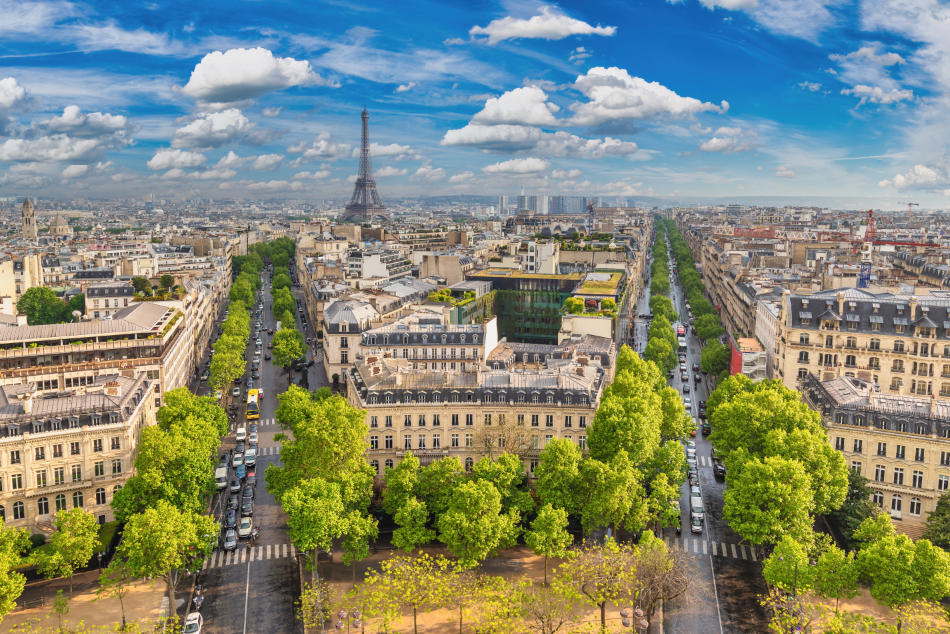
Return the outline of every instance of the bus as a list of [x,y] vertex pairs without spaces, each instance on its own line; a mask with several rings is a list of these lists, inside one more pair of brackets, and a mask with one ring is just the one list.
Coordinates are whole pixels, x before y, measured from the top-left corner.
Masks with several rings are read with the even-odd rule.
[[247,395],[246,418],[248,420],[255,420],[260,418],[259,399],[260,395],[258,389],[250,389]]
[[682,337],[686,335],[686,329],[684,325],[678,323],[676,326],[676,333],[677,337]]

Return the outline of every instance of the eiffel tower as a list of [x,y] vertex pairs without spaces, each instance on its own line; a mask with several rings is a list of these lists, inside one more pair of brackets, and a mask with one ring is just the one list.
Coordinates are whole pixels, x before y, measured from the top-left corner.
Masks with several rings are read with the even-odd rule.
[[351,200],[345,208],[343,220],[352,220],[363,223],[367,223],[378,217],[387,220],[392,220],[390,215],[381,201],[372,172],[370,156],[368,132],[368,124],[369,116],[368,111],[364,108],[361,115],[362,121],[362,133],[359,172]]

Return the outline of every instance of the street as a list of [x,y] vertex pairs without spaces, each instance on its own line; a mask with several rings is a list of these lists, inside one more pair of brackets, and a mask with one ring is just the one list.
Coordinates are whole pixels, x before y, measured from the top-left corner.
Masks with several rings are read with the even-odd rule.
[[[701,633],[760,632],[765,630],[765,616],[758,604],[757,595],[765,592],[758,552],[749,545],[740,543],[740,539],[722,518],[724,482],[714,478],[710,441],[698,432],[695,438],[698,468],[705,518],[702,534],[690,534],[689,484],[682,485],[680,500],[682,535],[678,536],[673,528],[664,529],[664,539],[669,546],[682,552],[690,571],[691,585],[688,594],[664,605],[664,632],[671,634]],[[698,385],[692,382],[692,365],[700,363],[701,347],[699,340],[687,330],[687,365],[690,381],[692,408],[688,413],[695,418],[698,414],[698,402],[708,398],[709,384],[705,376]],[[685,299],[678,277],[675,273],[670,295],[675,309],[680,315],[686,315]],[[634,328],[637,352],[642,353],[646,344],[649,321],[637,317]],[[634,310],[635,315],[650,313],[648,283]],[[682,393],[682,382],[677,371],[669,384]]]

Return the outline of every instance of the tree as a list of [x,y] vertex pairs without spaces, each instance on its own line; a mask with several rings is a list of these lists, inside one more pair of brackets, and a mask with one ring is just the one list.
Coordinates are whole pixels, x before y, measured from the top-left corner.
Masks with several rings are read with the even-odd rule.
[[573,539],[566,529],[568,522],[567,512],[562,509],[557,509],[546,503],[540,510],[531,524],[530,530],[526,531],[524,537],[526,545],[536,554],[544,556],[544,585],[547,585],[547,566],[549,557],[566,557]]
[[724,495],[723,517],[740,537],[755,545],[777,542],[786,534],[801,542],[809,542],[813,524],[809,514],[814,504],[811,488],[811,480],[801,463],[779,457],[768,457],[763,460],[754,458],[746,462],[737,473],[731,468],[730,484]]
[[814,571],[810,565],[807,551],[804,546],[789,535],[785,535],[776,545],[772,552],[763,563],[763,575],[767,583],[789,593],[811,589]]
[[516,597],[522,619],[527,622],[530,631],[537,632],[541,634],[556,634],[566,627],[570,627],[579,616],[579,601],[573,596],[568,596],[549,586],[536,586],[530,580],[524,579],[517,587]]
[[289,367],[298,359],[304,355],[305,351],[303,339],[300,332],[294,328],[290,328],[284,327],[274,335],[272,340],[273,348],[273,358],[275,363],[285,369]]
[[164,289],[169,289],[173,287],[175,283],[175,277],[170,274],[163,274],[160,278],[160,286]]
[[701,370],[707,374],[717,376],[727,369],[730,361],[731,353],[729,348],[716,340],[707,343],[703,348],[701,355]]
[[140,293],[144,296],[152,296],[152,291],[151,282],[145,276],[133,276],[131,280],[135,291]]
[[665,373],[669,372],[676,366],[676,358],[673,346],[665,339],[655,337],[648,339],[644,352],[643,358],[654,363]]
[[170,610],[175,611],[175,589],[180,573],[184,569],[195,570],[199,568],[204,557],[210,553],[214,536],[218,533],[219,527],[213,518],[188,510],[179,510],[164,500],[159,500],[155,506],[130,517],[123,531],[123,538],[118,549],[118,555],[126,561],[130,572],[137,577],[159,577],[165,581]]
[[[923,537],[930,540],[934,545],[946,550],[950,549],[950,493],[944,493],[938,500],[935,510],[929,514],[926,523],[926,529]],[[872,504],[868,499],[867,504]]]
[[94,553],[98,542],[98,524],[94,516],[81,508],[74,508],[67,511],[60,511],[57,515],[54,523],[56,531],[49,540],[50,552],[40,560],[39,571],[48,578],[64,577],[69,580],[71,596],[72,594],[72,577],[76,571],[88,564]]
[[291,312],[285,310],[280,316],[280,320],[282,328],[295,328],[295,320]]
[[104,596],[113,597],[119,601],[122,618],[121,631],[125,631],[127,626],[126,615],[124,607],[124,599],[130,589],[129,585],[135,578],[125,561],[115,556],[108,566],[100,571],[96,593],[98,601]]
[[632,583],[632,594],[648,616],[652,616],[660,601],[669,601],[685,594],[688,589],[691,574],[686,568],[676,551],[670,550],[662,540],[654,535],[652,531],[645,530],[634,550],[636,557],[636,573]]
[[71,313],[72,309],[68,309],[66,304],[57,297],[54,291],[46,287],[34,287],[25,291],[20,297],[17,303],[17,313],[25,314],[29,325],[54,324],[73,320]]
[[418,486],[420,466],[419,460],[408,450],[402,460],[392,468],[388,469],[384,474],[385,484],[382,507],[387,514],[394,516],[400,509],[404,507],[407,501],[415,497]]
[[556,572],[555,585],[565,596],[577,598],[600,610],[601,626],[602,631],[606,631],[606,607],[607,603],[618,604],[632,598],[630,590],[636,573],[636,557],[632,546],[625,544],[619,544],[609,537],[602,546],[590,545],[574,550],[572,557],[560,565]]
[[592,458],[584,459],[580,465],[580,479],[582,500],[580,506],[581,522],[585,532],[589,533],[598,528],[610,526],[622,527],[630,531],[636,531],[645,527],[647,516],[647,504],[642,486],[626,452],[621,450],[608,462],[602,462]]
[[468,481],[457,486],[447,509],[438,518],[439,539],[458,560],[463,568],[472,568],[501,548],[513,545],[518,536],[520,516],[515,509],[502,513],[501,496],[493,484],[486,481]]
[[279,272],[274,275],[272,281],[272,289],[289,288],[291,287],[291,280],[288,274],[284,272]]
[[466,477],[466,472],[460,461],[456,456],[442,458],[424,467],[419,473],[417,494],[426,504],[430,512],[437,518],[448,510],[453,501],[456,488]]
[[695,327],[697,336],[702,340],[706,341],[719,338],[724,332],[720,322],[718,316],[714,314],[704,314],[695,319]]
[[293,543],[302,551],[309,553],[312,566],[311,584],[314,580],[319,550],[331,552],[333,541],[343,535],[344,525],[344,508],[339,484],[319,478],[311,478],[286,491],[280,499],[281,506],[288,516],[288,533]]
[[16,601],[22,593],[25,586],[26,580],[24,576],[15,570],[21,563],[21,555],[29,546],[29,533],[25,529],[13,527],[0,523],[0,620],[16,607]]
[[415,497],[406,498],[394,515],[394,520],[398,527],[393,531],[392,540],[392,545],[408,553],[412,552],[418,546],[426,544],[434,540],[437,532],[428,528],[429,512],[426,503]]
[[564,302],[563,308],[567,314],[583,314],[585,307],[583,299],[576,297],[568,297]]
[[[856,550],[857,544],[853,538],[854,533],[864,520],[878,513],[879,509],[871,499],[873,491],[868,484],[869,480],[855,471],[848,470],[848,488],[844,502],[840,508],[831,512],[827,517],[841,535],[847,548]],[[925,533],[924,537],[931,538],[931,536]]]
[[231,351],[216,351],[211,360],[209,371],[209,385],[214,389],[223,391],[236,379],[242,376],[246,369],[246,361],[243,354],[237,354]]
[[580,506],[579,486],[581,453],[576,444],[567,438],[555,438],[542,449],[539,456],[539,462],[534,471],[536,495],[541,502],[565,510],[569,513],[579,512]]
[[418,634],[417,617],[418,611],[438,608],[443,606],[450,591],[453,569],[452,563],[444,557],[421,553],[415,556],[395,555],[381,562],[379,570],[373,569],[368,570],[364,581],[350,595],[363,606],[365,615],[378,620],[379,629],[385,631],[400,618],[404,610],[411,610],[413,619],[413,631]]
[[525,465],[519,457],[509,453],[504,453],[495,458],[484,456],[475,463],[471,471],[472,480],[491,482],[499,493],[501,498],[503,512],[513,509],[517,510],[522,517],[533,511],[535,507],[534,500],[524,486],[525,482]]
[[858,568],[855,561],[854,553],[846,553],[832,544],[818,557],[814,570],[813,586],[816,593],[826,598],[835,600],[835,614],[838,614],[840,598],[852,598],[859,593]]
[[654,316],[662,316],[671,321],[675,319],[676,313],[672,302],[670,298],[663,295],[652,295],[649,301],[649,305],[651,312]]

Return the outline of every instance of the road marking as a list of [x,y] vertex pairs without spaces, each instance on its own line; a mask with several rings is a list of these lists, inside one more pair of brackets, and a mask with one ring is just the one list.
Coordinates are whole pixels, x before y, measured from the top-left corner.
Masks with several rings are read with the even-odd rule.
[[704,540],[703,540],[702,544],[703,548],[703,553],[704,555],[708,554],[707,552],[708,542]]
[[738,558],[736,550],[736,545],[734,544],[730,544],[733,558]]
[[271,559],[272,551],[272,544],[267,544],[266,555],[266,559]]
[[716,602],[717,610],[717,614],[720,630],[720,634],[723,634],[724,631],[721,616],[721,612],[719,603],[717,583],[716,583],[713,559],[711,556],[709,559],[710,564],[711,574],[714,591],[714,595]]
[[243,563],[246,561],[247,557],[247,553],[248,549],[246,547],[241,551],[240,558],[240,562]]
[[752,559],[753,561],[757,561],[757,559],[756,550],[754,546],[750,546],[750,550]]
[[747,552],[746,549],[745,545],[740,545],[739,549],[741,553],[744,560],[748,560]]
[[245,598],[244,611],[243,630],[244,634],[246,634],[247,630],[247,614],[249,590],[250,564],[248,561],[246,579]]

